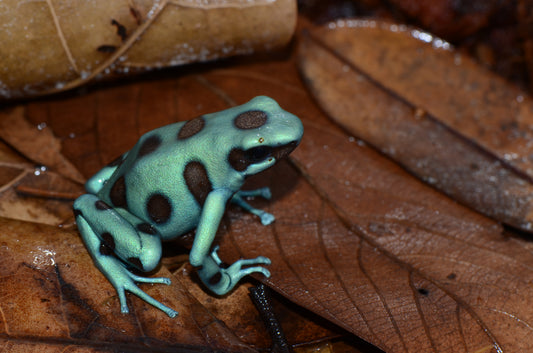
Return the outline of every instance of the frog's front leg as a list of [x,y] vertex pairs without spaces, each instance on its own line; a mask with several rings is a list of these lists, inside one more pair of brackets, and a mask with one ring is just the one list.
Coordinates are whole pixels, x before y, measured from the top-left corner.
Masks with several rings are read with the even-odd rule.
[[261,264],[270,264],[270,260],[266,257],[260,256],[254,259],[238,260],[228,268],[223,268],[222,263],[217,254],[218,247],[216,247],[210,252],[211,246],[222,218],[227,200],[233,195],[227,190],[222,189],[212,191],[207,197],[203,207],[189,259],[191,264],[198,268],[198,273],[203,283],[216,294],[222,295],[227,293],[238,283],[240,279],[247,275],[258,271],[268,277],[270,276],[270,272],[263,267],[258,266],[243,268],[243,266],[247,266]]
[[157,231],[149,225],[121,208],[113,209],[95,195],[86,194],[79,197],[74,204],[74,210],[79,230],[86,245],[96,265],[111,283],[118,293],[122,313],[129,313],[126,300],[125,291],[129,291],[172,317],[177,316],[177,312],[152,298],[138,287],[135,282],[170,284],[170,280],[166,278],[150,278],[138,276],[132,273],[127,267],[132,267],[142,271],[149,272],[156,268],[159,263],[161,255],[161,240]]
[[112,175],[116,170],[120,164],[127,156],[128,152],[126,152],[103,168],[88,180],[85,185],[85,189],[91,194],[97,194],[101,189],[105,183],[109,180]]
[[246,197],[262,197],[266,199],[271,199],[271,193],[269,187],[264,187],[259,189],[247,191],[239,191],[232,196],[231,202],[239,206],[245,210],[259,217],[260,217],[262,225],[268,225],[275,221],[275,217],[271,214],[259,209],[255,208],[249,204],[243,199]]

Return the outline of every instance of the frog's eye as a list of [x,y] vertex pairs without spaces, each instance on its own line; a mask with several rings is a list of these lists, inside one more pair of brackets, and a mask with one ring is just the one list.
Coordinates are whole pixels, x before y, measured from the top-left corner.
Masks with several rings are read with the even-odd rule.
[[265,146],[257,146],[259,147],[252,148],[246,151],[245,154],[245,159],[246,159],[251,163],[256,163],[265,159],[271,155],[273,149],[269,147]]
[[235,148],[231,150],[228,156],[228,161],[232,168],[240,172],[246,170],[250,165],[258,163],[272,157],[277,161],[286,156],[297,146],[299,141],[293,141],[288,144],[274,147],[264,146],[258,146],[247,150],[243,150],[239,148]]
[[272,153],[272,148],[268,147],[258,146],[248,150],[244,150],[237,148],[231,150],[228,156],[228,162],[235,170],[239,171],[243,171],[251,165],[262,161],[266,159]]

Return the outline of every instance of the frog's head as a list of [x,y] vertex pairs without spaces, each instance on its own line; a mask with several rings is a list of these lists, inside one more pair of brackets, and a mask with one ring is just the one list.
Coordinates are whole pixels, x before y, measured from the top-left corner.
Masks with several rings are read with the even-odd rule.
[[270,167],[297,147],[303,135],[303,126],[299,118],[281,108],[276,101],[268,97],[258,96],[245,104],[235,108],[237,113],[232,120],[233,128],[237,135],[232,148],[228,155],[228,161],[232,168],[246,176],[258,173]]

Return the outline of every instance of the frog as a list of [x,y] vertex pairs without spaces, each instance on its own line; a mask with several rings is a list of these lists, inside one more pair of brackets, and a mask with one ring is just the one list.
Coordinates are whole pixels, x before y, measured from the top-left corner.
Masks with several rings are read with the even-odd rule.
[[246,179],[271,167],[294,150],[300,142],[303,135],[303,125],[298,117],[282,109],[275,100],[266,96],[258,96],[245,103],[219,112],[201,115],[191,120],[173,123],[145,133],[131,149],[93,175],[85,184],[86,193],[77,198],[73,204],[74,215],[80,235],[95,265],[117,291],[121,313],[129,313],[125,292],[129,292],[174,318],[179,313],[150,296],[139,287],[137,283],[170,284],[170,278],[145,276],[158,268],[162,256],[163,242],[173,240],[195,231],[193,243],[189,255],[189,262],[196,270],[201,281],[214,294],[222,296],[230,292],[243,277],[256,272],[270,278],[270,271],[265,267],[271,264],[269,258],[262,256],[252,259],[240,259],[227,267],[218,255],[219,245],[213,246],[216,234],[228,203],[235,204],[259,218],[266,227],[276,219],[273,215],[250,205],[247,200],[254,197],[271,198],[271,190],[267,187],[251,190],[240,190]]

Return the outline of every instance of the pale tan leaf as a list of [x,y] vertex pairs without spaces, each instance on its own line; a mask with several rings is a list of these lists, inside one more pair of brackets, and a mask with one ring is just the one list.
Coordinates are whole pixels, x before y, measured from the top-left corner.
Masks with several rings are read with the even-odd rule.
[[178,1],[164,0],[108,1],[104,0],[79,2],[54,0],[21,2],[17,0],[3,1],[0,13],[0,56],[2,60],[2,69],[0,73],[0,97],[8,98],[57,92],[81,85],[97,77],[106,76],[111,73],[126,74],[134,67],[138,71],[199,61],[213,60],[222,57],[276,48],[288,42],[294,30],[296,18],[296,2],[292,0],[264,0],[244,1],[240,0]]

